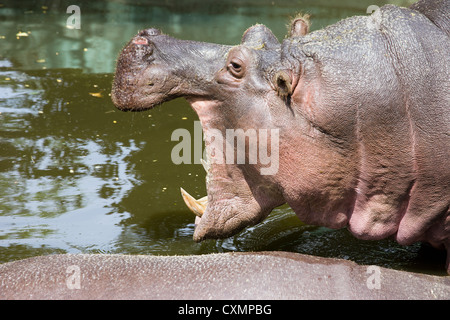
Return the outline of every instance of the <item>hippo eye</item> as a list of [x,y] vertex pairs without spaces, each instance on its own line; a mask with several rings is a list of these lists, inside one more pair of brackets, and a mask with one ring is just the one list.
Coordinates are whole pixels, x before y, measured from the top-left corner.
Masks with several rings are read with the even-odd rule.
[[238,71],[241,70],[241,65],[235,62],[232,62],[230,63],[234,70]]
[[240,61],[233,60],[228,64],[227,68],[230,73],[235,77],[237,78],[241,78],[244,74],[244,69]]

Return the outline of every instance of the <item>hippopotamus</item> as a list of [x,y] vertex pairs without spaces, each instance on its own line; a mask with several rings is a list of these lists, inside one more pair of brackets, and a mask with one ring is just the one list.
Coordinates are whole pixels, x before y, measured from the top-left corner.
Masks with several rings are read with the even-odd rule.
[[[450,3],[446,0],[422,0],[407,8],[387,4],[370,15],[351,17],[317,31],[309,32],[309,17],[301,14],[291,21],[288,35],[281,43],[268,28],[259,24],[246,30],[239,45],[233,46],[175,39],[153,28],[141,31],[129,41],[119,56],[112,91],[112,101],[120,109],[126,111],[145,111],[177,97],[185,97],[199,117],[205,138],[205,158],[207,196],[197,201],[182,189],[183,198],[197,216],[193,240],[198,241],[229,237],[246,227],[259,223],[276,207],[287,203],[304,223],[334,228],[347,228],[359,239],[376,240],[391,237],[403,246],[422,241],[447,250],[447,269],[450,273]],[[266,154],[276,154],[268,174],[267,158],[252,155],[260,149],[266,143]],[[243,161],[236,160],[239,150],[245,153]],[[231,139],[224,138],[231,131],[235,133]],[[240,138],[245,144],[233,143]]]
[[[60,254],[41,256],[0,264],[0,299],[163,299],[212,300],[248,299],[255,300],[296,299],[447,299],[450,295],[450,277],[433,276],[383,268],[375,266],[362,266],[350,261],[328,258],[323,258],[288,252],[260,252],[256,253],[227,253],[200,255],[178,256],[125,255],[115,254]],[[172,305],[171,312],[187,312],[181,308],[185,302]],[[212,314],[229,313],[230,309],[223,310],[225,304]],[[267,307],[266,312],[280,313],[279,307],[273,307],[272,311]],[[266,305],[271,303],[260,302]]]

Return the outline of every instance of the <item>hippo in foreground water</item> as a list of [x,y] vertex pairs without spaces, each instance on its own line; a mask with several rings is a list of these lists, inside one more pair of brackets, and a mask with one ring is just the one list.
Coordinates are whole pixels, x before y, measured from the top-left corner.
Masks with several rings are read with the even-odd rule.
[[[412,273],[373,266],[361,266],[349,261],[309,256],[295,253],[279,252],[261,252],[259,253],[230,253],[188,256],[107,255],[101,254],[65,255],[49,255],[0,264],[0,299],[203,299],[249,299],[253,300],[274,299],[447,299],[450,295],[450,278]],[[177,310],[166,310],[169,313]]]
[[[183,197],[190,208],[197,214],[194,240],[228,237],[248,226],[261,222],[276,206],[288,203],[303,222],[333,228],[347,227],[357,238],[374,240],[392,237],[404,246],[420,240],[450,250],[450,1],[446,0],[420,1],[408,8],[386,5],[369,16],[351,17],[321,30],[308,33],[309,19],[300,16],[292,21],[288,37],[280,43],[268,28],[262,25],[253,26],[245,32],[240,45],[230,46],[173,39],[156,29],[143,30],[128,43],[119,57],[112,92],[112,100],[120,110],[144,111],[176,97],[185,97],[199,116],[205,137],[207,180],[207,197],[196,201],[183,190]],[[254,154],[264,146],[269,146],[265,152],[278,155],[271,164]],[[240,151],[245,153],[244,161],[237,159]],[[231,130],[234,134],[231,139],[225,138]],[[235,139],[246,142],[235,144]]]

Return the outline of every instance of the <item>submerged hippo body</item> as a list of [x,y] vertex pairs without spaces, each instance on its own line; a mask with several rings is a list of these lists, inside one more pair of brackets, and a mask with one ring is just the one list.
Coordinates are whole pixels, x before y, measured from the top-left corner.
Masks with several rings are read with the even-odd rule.
[[[356,237],[364,239],[380,239],[393,236],[402,245],[422,240],[450,251],[450,17],[450,1],[446,0],[420,1],[409,8],[386,5],[369,16],[348,18],[324,29],[308,33],[307,18],[299,17],[292,22],[289,36],[281,44],[264,25],[253,26],[245,32],[240,46],[228,46],[173,39],[155,29],[144,30],[130,41],[119,56],[112,94],[113,103],[122,110],[144,110],[176,97],[185,96],[199,116],[206,138],[207,198],[197,201],[185,194],[186,202],[199,216],[193,240],[229,237],[245,227],[260,222],[277,206],[287,202],[303,222],[334,228],[348,227]],[[225,150],[228,144],[217,139],[207,139],[212,131],[226,133],[228,129],[235,129],[277,132],[264,136],[279,147],[276,169],[272,174],[261,174],[267,163],[232,163],[221,161],[217,150]],[[250,156],[251,144],[246,150],[246,161]]]
[[450,295],[450,278],[412,273],[370,266],[361,266],[349,261],[308,256],[295,253],[279,252],[262,252],[260,253],[230,253],[190,256],[157,256],[89,254],[81,255],[49,255],[0,264],[0,299],[203,299],[249,299],[254,300],[271,299],[447,299]]

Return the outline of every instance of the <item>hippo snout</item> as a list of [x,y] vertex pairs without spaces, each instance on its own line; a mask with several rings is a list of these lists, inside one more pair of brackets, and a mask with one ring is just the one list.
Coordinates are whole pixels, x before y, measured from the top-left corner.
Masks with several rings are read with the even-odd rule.
[[153,55],[153,49],[155,45],[153,37],[157,36],[162,34],[160,30],[153,28],[143,30],[139,31],[137,35],[131,40],[128,46],[128,50],[124,50],[130,54],[132,58],[136,59],[136,63],[142,63],[138,58],[143,57],[147,63],[153,62],[153,58],[149,59],[149,57]]
[[153,28],[148,28],[150,29],[141,30],[138,34],[138,35],[133,38],[132,43],[136,45],[140,45],[147,46],[149,45],[149,38],[153,36],[156,36],[161,35],[161,31],[159,29]]

